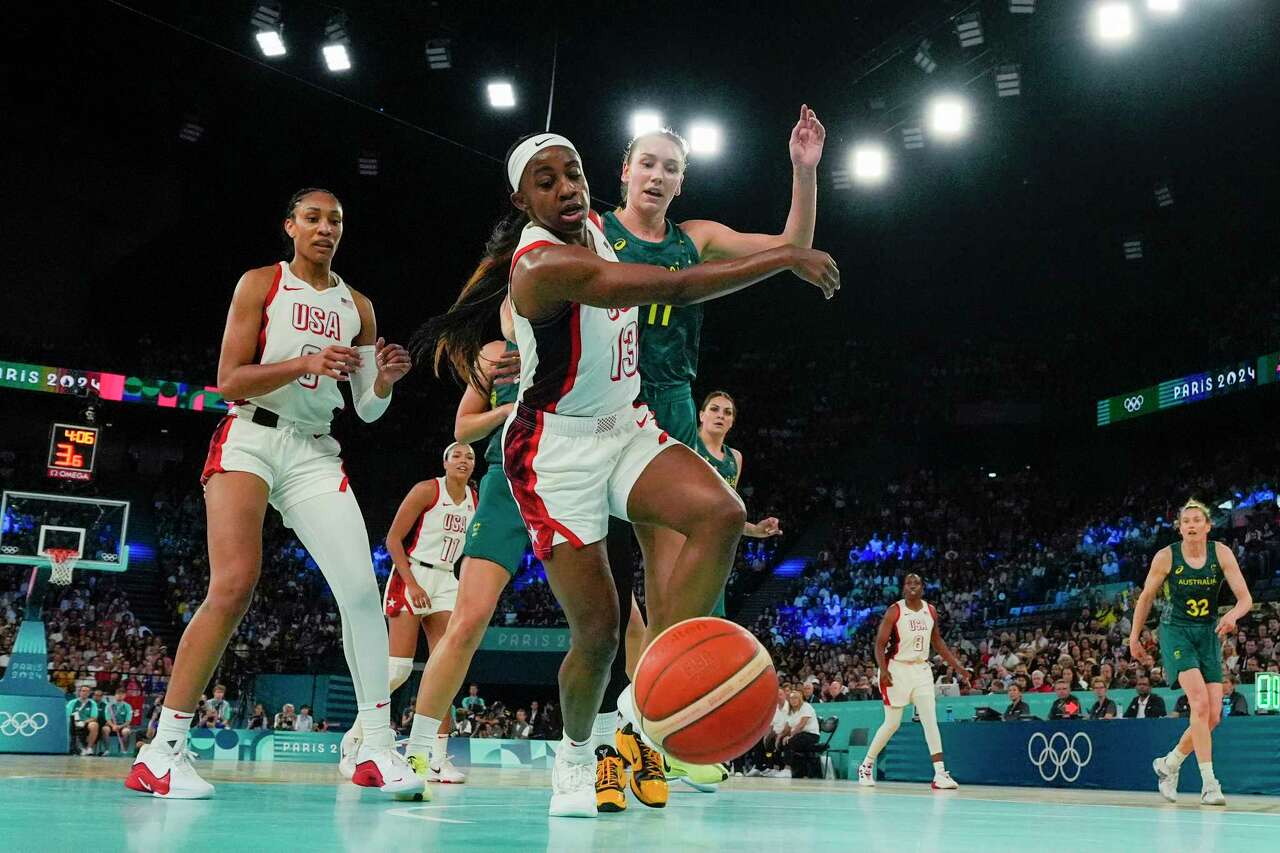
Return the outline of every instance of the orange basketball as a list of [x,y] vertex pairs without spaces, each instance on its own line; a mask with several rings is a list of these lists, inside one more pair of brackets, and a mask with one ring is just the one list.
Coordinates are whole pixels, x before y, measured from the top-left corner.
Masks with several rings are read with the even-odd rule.
[[753,635],[737,624],[712,616],[682,621],[661,633],[643,654],[637,666],[633,687],[641,727],[647,736],[672,757],[694,764],[714,764],[742,756],[763,737],[770,727],[777,703],[778,680],[769,654]]

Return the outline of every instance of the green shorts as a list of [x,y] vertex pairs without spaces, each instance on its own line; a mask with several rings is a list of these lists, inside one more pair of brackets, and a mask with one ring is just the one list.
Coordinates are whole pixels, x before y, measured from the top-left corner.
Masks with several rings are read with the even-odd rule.
[[480,480],[478,503],[463,550],[463,556],[489,560],[501,566],[514,577],[517,573],[530,542],[528,533],[501,466],[493,464]]
[[642,388],[639,399],[648,404],[654,415],[659,426],[670,435],[690,448],[696,448],[698,429],[697,411],[689,385],[675,388],[656,390]]
[[1203,625],[1189,625],[1161,622],[1158,631],[1158,638],[1166,682],[1172,687],[1177,683],[1179,673],[1198,668],[1206,683],[1221,683],[1223,679],[1222,646],[1213,624]]

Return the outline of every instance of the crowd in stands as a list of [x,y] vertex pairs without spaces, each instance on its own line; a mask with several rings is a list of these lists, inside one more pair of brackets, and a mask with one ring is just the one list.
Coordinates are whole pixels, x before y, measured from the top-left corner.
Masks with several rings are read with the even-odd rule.
[[[558,739],[562,733],[562,722],[556,705],[551,702],[530,701],[527,706],[511,707],[499,700],[489,702],[485,700],[478,685],[472,684],[453,708],[451,736],[469,738],[524,739]],[[413,721],[414,709],[412,704],[405,706],[398,725],[393,722],[393,727],[404,736],[408,736]]]

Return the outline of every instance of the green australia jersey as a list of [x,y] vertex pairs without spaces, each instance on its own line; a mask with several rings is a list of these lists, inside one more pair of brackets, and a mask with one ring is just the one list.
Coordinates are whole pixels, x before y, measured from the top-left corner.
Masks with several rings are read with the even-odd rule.
[[[696,375],[703,313],[701,304],[680,307],[655,304],[639,307],[640,345],[639,366],[643,398],[651,398],[662,391],[690,386]],[[604,231],[620,262],[657,265],[676,270],[700,263],[700,255],[691,238],[678,226],[668,220],[666,237],[657,243],[640,239],[629,232],[618,220],[613,211],[604,214]]]
[[[492,386],[489,399],[491,409],[517,401],[519,387],[517,382],[510,383]],[[491,435],[484,456],[487,463],[491,466],[496,465],[501,470],[503,457],[501,425]],[[506,352],[510,353],[517,349],[516,345],[507,340],[506,345]]]
[[1172,557],[1171,569],[1162,588],[1168,605],[1161,620],[1167,623],[1198,626],[1213,626],[1216,620],[1219,591],[1224,579],[1224,574],[1218,561],[1215,543],[1211,539],[1208,544],[1205,565],[1199,569],[1191,568],[1182,552],[1181,543],[1175,543],[1170,546]]
[[718,459],[713,456],[699,436],[697,444],[696,452],[709,463],[731,488],[737,491],[738,487],[739,471],[737,460],[730,447],[725,444],[722,448],[724,459]]

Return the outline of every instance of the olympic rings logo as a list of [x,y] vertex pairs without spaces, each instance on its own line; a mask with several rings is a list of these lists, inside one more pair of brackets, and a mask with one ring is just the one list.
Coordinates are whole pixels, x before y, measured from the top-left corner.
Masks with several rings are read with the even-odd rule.
[[1132,396],[1125,399],[1123,405],[1126,411],[1130,413],[1134,413],[1140,410],[1144,403],[1144,395],[1138,395],[1136,396]]
[[[1084,767],[1091,761],[1093,748],[1091,741],[1087,734],[1080,732],[1069,738],[1064,732],[1056,732],[1049,736],[1036,731],[1028,740],[1027,751],[1029,760],[1038,769],[1043,781],[1051,782],[1058,778],[1069,783],[1078,779]],[[1087,754],[1082,754],[1082,747],[1087,749]]]
[[32,737],[47,726],[49,721],[46,714],[39,712],[32,714],[21,712],[12,713],[0,711],[0,735]]

